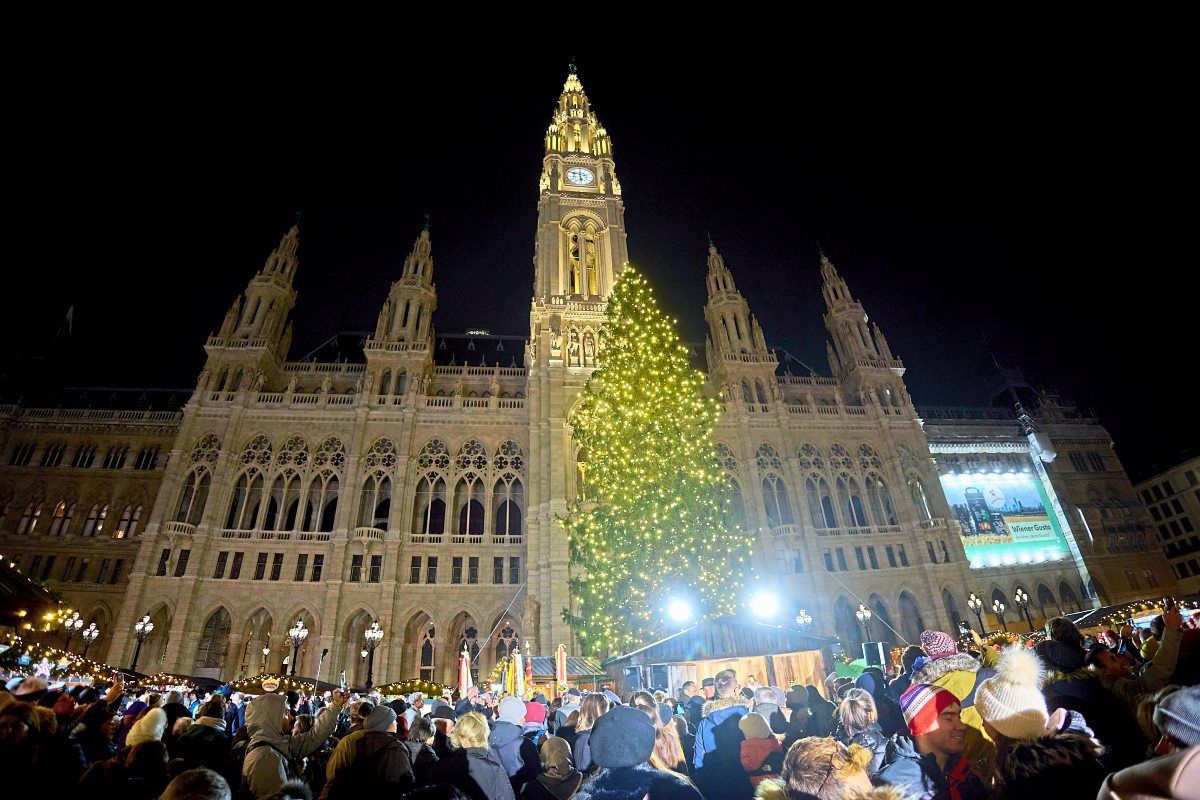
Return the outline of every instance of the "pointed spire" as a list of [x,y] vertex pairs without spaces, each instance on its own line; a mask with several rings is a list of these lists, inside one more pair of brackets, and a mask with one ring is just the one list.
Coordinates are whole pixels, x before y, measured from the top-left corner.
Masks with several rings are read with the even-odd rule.
[[281,239],[279,243],[269,256],[259,274],[263,276],[277,274],[290,282],[294,276],[298,264],[299,226],[299,215],[297,219]]
[[430,220],[431,214],[427,210],[424,214],[424,226],[423,230],[427,232],[430,231]]

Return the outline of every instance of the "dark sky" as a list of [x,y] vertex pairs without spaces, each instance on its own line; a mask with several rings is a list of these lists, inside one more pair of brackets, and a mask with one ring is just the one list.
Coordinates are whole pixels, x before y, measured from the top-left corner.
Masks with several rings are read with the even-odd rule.
[[[1200,421],[1182,381],[1194,373],[1196,340],[1192,204],[1178,197],[1196,178],[1182,51],[1147,39],[1094,39],[1045,33],[1041,40],[879,45],[862,40],[800,48],[775,60],[703,46],[682,53],[579,57],[581,80],[613,143],[625,197],[631,259],[649,275],[688,339],[702,339],[706,230],[710,231],[769,339],[826,372],[816,241],[820,242],[908,367],[907,381],[918,404],[986,404],[997,381],[984,337],[1004,364],[1100,413],[1129,468],[1140,469],[1200,443]],[[417,58],[300,66],[285,58],[221,67],[221,59],[147,62],[131,57],[91,62],[50,93],[31,86],[17,100],[28,110],[10,154],[10,223],[0,361],[44,350],[68,306],[75,305],[75,335],[53,377],[74,385],[190,386],[202,365],[202,343],[300,209],[304,208],[293,358],[337,331],[370,329],[427,210],[431,211],[439,329],[527,333],[541,140],[572,52],[465,57],[449,49]]]

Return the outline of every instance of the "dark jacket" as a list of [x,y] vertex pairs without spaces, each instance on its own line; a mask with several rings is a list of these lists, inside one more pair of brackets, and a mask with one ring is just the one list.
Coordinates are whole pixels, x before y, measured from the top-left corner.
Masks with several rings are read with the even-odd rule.
[[1076,733],[1060,733],[1030,742],[1009,742],[999,748],[995,766],[996,800],[1030,800],[1034,798],[1052,798],[1056,800],[1094,800],[1108,771],[1098,759],[1102,749],[1092,738]]
[[857,744],[872,752],[872,759],[867,768],[868,775],[873,776],[880,770],[883,764],[889,739],[884,734],[878,723],[873,723],[870,729],[856,733],[852,736],[847,735],[845,730],[839,724],[832,737],[845,745]]
[[428,785],[447,784],[454,786],[473,800],[515,800],[510,780],[497,754],[490,748],[468,748],[452,758],[440,760],[429,769],[427,780]]
[[163,710],[167,717],[167,723],[164,734],[163,740],[169,743],[175,740],[172,733],[175,722],[182,717],[193,718],[186,705],[182,703],[169,703],[162,706]]
[[697,786],[706,797],[727,800],[748,800],[754,793],[741,765],[741,743],[745,738],[739,726],[740,719],[748,712],[745,699],[738,696],[712,700],[705,704],[703,718],[697,730],[692,762],[694,778]]
[[[648,763],[632,767],[605,769],[586,781],[572,800],[626,800],[648,798],[652,800],[705,800],[705,796],[687,779],[674,773],[653,769]],[[726,795],[706,795],[711,800],[725,800]]]
[[225,721],[207,717],[202,717],[178,737],[171,749],[172,756],[183,759],[188,769],[207,767],[224,775],[231,746],[231,738],[225,729],[226,725]]
[[[405,741],[404,743],[409,752],[414,774],[418,785],[423,784],[425,776],[429,773],[433,766],[439,762],[440,758],[430,745],[420,742]],[[463,751],[455,750],[454,755],[461,755]]]
[[459,750],[451,744],[449,736],[444,733],[440,730],[435,730],[433,741],[432,748],[438,759],[453,757]]
[[591,757],[590,740],[591,730],[590,729],[573,734],[573,738],[567,740],[572,748],[574,762],[577,768],[586,774],[592,774],[598,769],[598,765],[594,765]]
[[70,737],[79,745],[89,766],[95,763],[106,760],[116,752],[117,747],[113,740],[105,736],[98,730],[80,726]]
[[698,727],[703,717],[703,709],[706,702],[703,693],[699,693],[690,697],[685,706],[685,715],[690,726],[694,729]]
[[225,711],[226,729],[231,736],[236,734],[245,724],[245,714],[246,702],[239,706],[231,702]]
[[334,758],[339,758],[343,762],[320,793],[321,800],[336,800],[342,798],[391,797],[414,786],[415,780],[409,751],[403,742],[390,733],[377,731],[367,731],[356,737],[339,744],[338,749],[347,748],[347,752],[339,753],[335,750]]
[[491,732],[488,742],[490,748],[495,750],[510,779],[514,796],[519,794],[525,783],[535,779],[540,771],[540,759],[537,747],[528,739],[524,737],[522,728],[510,722],[501,721],[496,723]]
[[555,784],[556,792],[551,790],[544,782],[545,778],[541,776],[537,779],[526,784],[521,795],[521,800],[560,800],[565,797],[574,800],[584,780],[583,774],[576,771],[575,775],[569,779]]
[[914,742],[910,737],[894,736],[888,743],[883,767],[873,779],[873,783],[890,785],[898,788],[913,800],[950,800],[952,790],[963,800],[986,800],[988,793],[983,781],[972,771],[969,760],[959,755],[953,755],[948,759],[944,770],[938,766],[935,756],[931,754],[922,755],[916,751]]
[[1143,761],[1149,744],[1134,719],[1130,716],[1121,702],[1105,689],[1096,677],[1083,669],[1068,673],[1053,671],[1049,673],[1050,681],[1042,687],[1048,710],[1053,711],[1060,708],[1080,713],[1098,739],[1108,750],[1104,761],[1111,770],[1119,770]]

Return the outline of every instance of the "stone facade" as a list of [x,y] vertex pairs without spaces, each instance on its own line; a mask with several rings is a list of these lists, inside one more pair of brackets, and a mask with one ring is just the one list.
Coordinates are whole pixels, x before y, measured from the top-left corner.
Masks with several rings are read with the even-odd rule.
[[[458,651],[471,649],[483,674],[518,642],[546,655],[561,641],[576,649],[560,613],[568,604],[568,547],[558,518],[578,493],[587,459],[573,444],[568,415],[603,350],[604,301],[627,259],[622,196],[610,141],[574,74],[569,76],[547,132],[539,198],[529,338],[436,333],[432,321],[437,302],[430,231],[421,231],[369,334],[339,336],[304,362],[287,362],[299,248],[299,228],[291,228],[206,343],[207,362],[187,406],[168,417],[92,419],[82,412],[3,410],[0,541],[34,573],[33,557],[56,555],[51,581],[63,557],[125,558],[117,584],[55,583],[86,616],[103,615],[104,638],[95,655],[127,665],[135,647],[131,625],[148,612],[157,626],[141,651],[140,668],[229,678],[282,668],[291,651],[286,632],[300,620],[310,633],[299,648],[296,673],[330,679],[343,669],[353,684],[363,682],[362,631],[377,618],[386,634],[373,659],[376,682],[414,676],[451,681]],[[939,483],[938,443],[955,440],[949,421],[926,427],[905,388],[903,366],[828,257],[820,260],[831,376],[794,376],[781,366],[718,250],[709,243],[706,318],[710,334],[700,356],[725,411],[715,433],[721,466],[737,487],[734,522],[758,534],[757,567],[791,605],[808,609],[817,633],[841,635],[850,648],[863,638],[853,612],[864,602],[876,612],[875,638],[915,641],[923,626],[949,628],[964,615],[967,592],[994,585],[1007,596],[1030,573],[1007,568],[971,571]],[[104,425],[101,442],[144,440],[162,448],[153,470],[88,473],[30,463],[21,446],[37,441],[29,456],[36,461],[59,428],[80,441]],[[109,513],[136,494],[142,529],[122,539],[42,535],[57,498],[80,498],[79,510],[101,495],[113,498]],[[1098,544],[1082,548],[1078,563],[1120,595],[1124,593],[1109,567],[1130,555]],[[969,427],[973,437],[1020,444],[1012,418]],[[1051,585],[1078,586],[1082,577],[1075,561],[1037,567]],[[1140,558],[1168,583],[1161,555],[1138,549]],[[42,520],[30,529],[22,511],[40,501]],[[1111,455],[1107,484],[1129,484]],[[1087,495],[1064,474],[1063,497]],[[1092,422],[1087,437],[1108,439]]]
[[1188,594],[1200,593],[1200,533],[1196,530],[1200,522],[1200,457],[1193,457],[1136,485],[1136,491],[1151,518],[1164,552],[1175,574],[1181,592]]

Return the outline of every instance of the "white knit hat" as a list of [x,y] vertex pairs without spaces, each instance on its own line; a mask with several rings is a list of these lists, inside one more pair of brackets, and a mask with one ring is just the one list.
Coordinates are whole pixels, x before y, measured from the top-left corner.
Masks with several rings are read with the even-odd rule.
[[997,665],[997,674],[978,685],[974,705],[983,719],[1005,737],[1016,740],[1029,741],[1045,736],[1049,717],[1045,700],[1041,690],[1041,680],[1044,670],[1039,658],[1026,648],[1019,645],[1004,650]]

